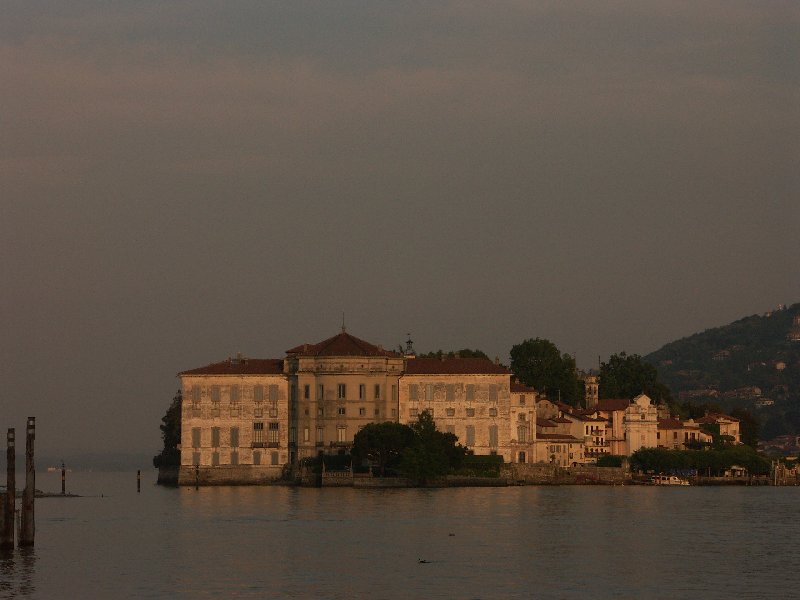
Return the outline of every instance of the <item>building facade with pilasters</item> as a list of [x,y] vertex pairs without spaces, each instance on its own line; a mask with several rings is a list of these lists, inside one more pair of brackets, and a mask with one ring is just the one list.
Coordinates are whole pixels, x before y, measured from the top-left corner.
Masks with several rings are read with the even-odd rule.
[[302,344],[287,351],[284,359],[253,359],[240,356],[180,373],[183,396],[181,436],[181,466],[178,483],[255,483],[279,479],[285,469],[303,458],[349,450],[356,433],[368,423],[385,421],[412,423],[423,409],[431,410],[438,429],[455,433],[461,442],[476,454],[501,454],[507,462],[534,462],[535,439],[535,393],[531,390],[511,395],[510,371],[487,359],[471,358],[428,359],[386,350],[347,333],[344,328],[340,334],[316,344]]

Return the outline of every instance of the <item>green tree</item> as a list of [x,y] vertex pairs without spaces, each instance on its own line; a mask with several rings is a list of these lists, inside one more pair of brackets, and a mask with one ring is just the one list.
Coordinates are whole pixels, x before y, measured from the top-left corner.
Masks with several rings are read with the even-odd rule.
[[583,400],[583,383],[578,377],[574,358],[568,354],[561,354],[558,348],[547,339],[536,338],[526,340],[519,344],[513,346],[510,352],[511,360],[511,369],[515,376],[524,384],[546,393],[551,399],[559,399],[573,405],[577,405]]
[[466,449],[458,443],[458,439],[453,433],[444,433],[437,430],[430,412],[426,410],[419,414],[417,421],[410,426],[414,435],[413,442],[403,453],[400,465],[401,469],[406,475],[424,486],[430,479],[444,475],[451,469],[457,469],[461,464],[466,453]]
[[180,388],[175,395],[166,413],[162,419],[162,423],[160,426],[163,443],[163,448],[161,452],[153,457],[153,463],[156,468],[164,466],[180,466],[180,452],[178,449],[181,439],[181,418],[182,396]]
[[624,352],[612,355],[607,362],[601,363],[599,378],[599,395],[601,399],[612,398],[632,398],[643,393],[647,395],[656,402],[662,401],[671,403],[671,396],[669,388],[659,381],[657,369],[652,365],[643,361],[640,355],[635,354],[629,355]]
[[369,423],[355,435],[351,454],[358,460],[368,460],[377,465],[380,471],[380,476],[385,476],[386,469],[396,463],[407,448],[414,442],[415,432],[411,427],[395,422]]
[[740,424],[740,435],[742,443],[754,448],[758,445],[760,429],[760,420],[747,409],[737,408],[732,411],[731,415],[739,420]]

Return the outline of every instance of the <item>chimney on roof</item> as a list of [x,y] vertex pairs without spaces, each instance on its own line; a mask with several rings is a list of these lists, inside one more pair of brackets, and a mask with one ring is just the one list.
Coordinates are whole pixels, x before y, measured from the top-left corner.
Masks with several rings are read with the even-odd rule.
[[494,364],[499,366],[500,363],[499,356],[496,356],[494,360]]

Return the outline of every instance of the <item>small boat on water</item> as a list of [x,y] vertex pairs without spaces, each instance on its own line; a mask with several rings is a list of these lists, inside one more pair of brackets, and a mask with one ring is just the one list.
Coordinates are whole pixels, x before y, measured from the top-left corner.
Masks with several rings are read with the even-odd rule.
[[651,479],[651,483],[654,485],[683,486],[689,486],[690,484],[688,480],[672,475],[654,475]]

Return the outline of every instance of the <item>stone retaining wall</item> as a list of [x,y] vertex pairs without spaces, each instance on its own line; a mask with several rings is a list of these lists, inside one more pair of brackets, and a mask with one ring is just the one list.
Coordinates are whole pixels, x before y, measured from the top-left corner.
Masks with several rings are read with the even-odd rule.
[[184,486],[201,485],[261,485],[279,483],[283,473],[282,468],[277,466],[228,465],[208,467],[181,466],[178,476],[178,485]]
[[631,481],[630,471],[622,467],[560,467],[548,464],[522,464],[512,463],[503,465],[501,469],[501,476],[507,478],[511,484],[544,484],[557,485],[584,484],[588,485],[595,484],[619,484]]

